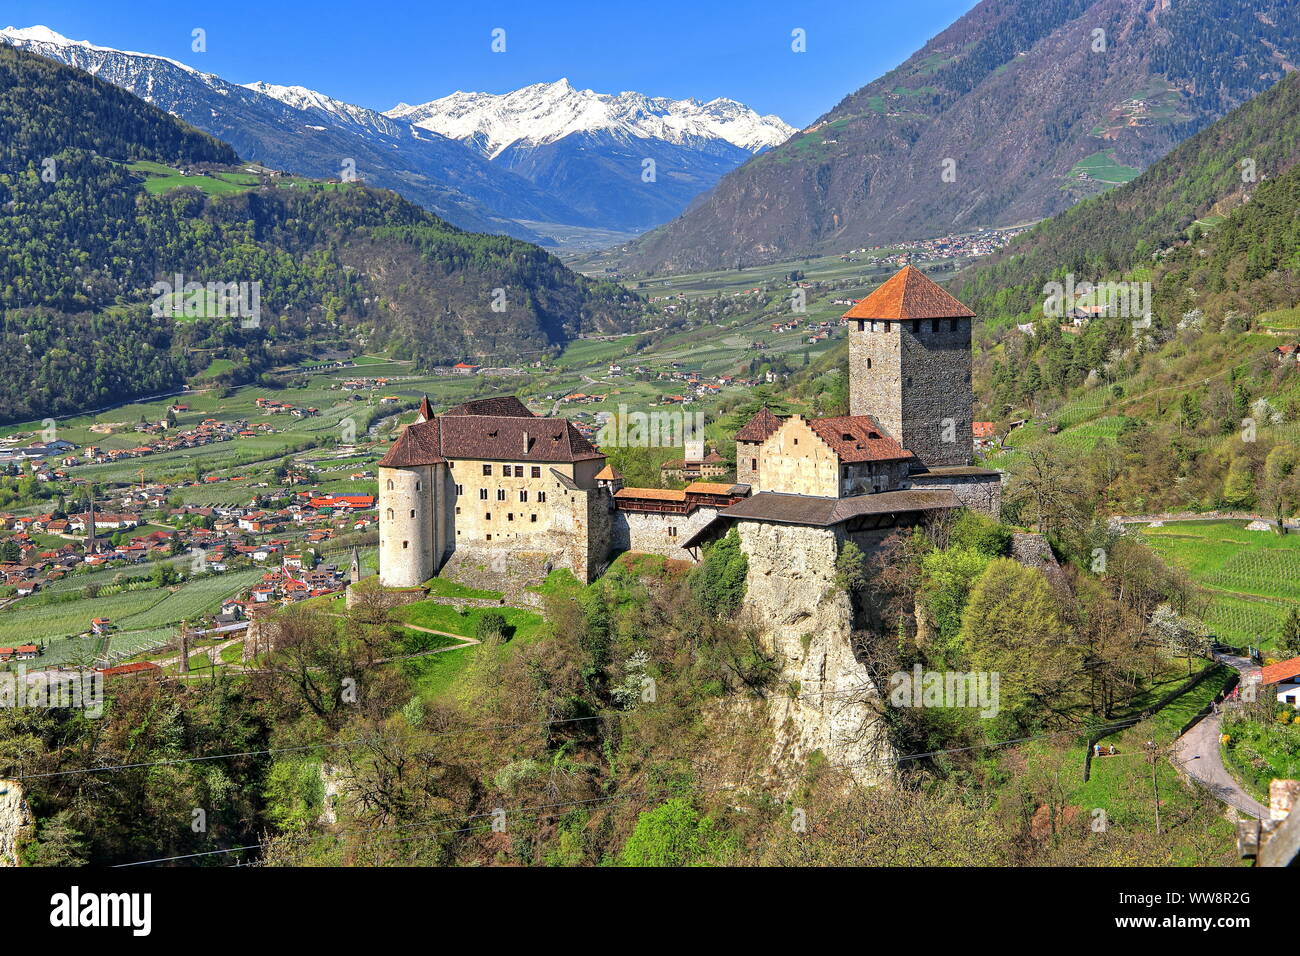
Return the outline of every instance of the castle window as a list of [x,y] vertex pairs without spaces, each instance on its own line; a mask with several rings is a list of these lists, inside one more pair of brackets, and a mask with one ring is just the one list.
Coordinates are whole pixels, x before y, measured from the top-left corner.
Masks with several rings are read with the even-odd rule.
[[416,514],[415,510],[411,508],[410,512],[410,516],[411,518],[415,518]]
[[531,469],[531,478],[541,478],[541,470],[539,466],[532,466]]
[[492,540],[492,536],[490,533],[486,535],[486,539],[487,541],[491,541]]
[[671,538],[675,538],[677,535],[677,528],[671,525],[668,529],[668,536]]
[[[865,331],[866,324],[865,320],[858,320],[858,331]],[[874,332],[874,324],[875,326],[874,319],[871,323],[872,329]]]
[[488,476],[492,475],[492,468],[491,464],[484,464],[482,467],[482,473],[484,476]]
[[530,522],[535,523],[536,523],[537,519],[537,515],[535,513],[530,515]]
[[455,514],[459,515],[460,513],[461,515],[461,509],[458,505],[455,509]]
[[797,437],[793,439],[793,443],[796,447],[797,446],[799,442]]
[[521,490],[519,493],[519,498],[520,502],[528,502],[528,490]]
[[403,540],[402,545],[403,549],[409,549],[409,541]]
[[386,517],[391,521],[394,517],[394,510],[390,507],[386,512]]
[[392,479],[387,480],[387,490],[394,490],[394,483]]
[[502,501],[506,500],[506,489],[497,489],[497,500]]
[[463,490],[463,485],[457,484],[455,486],[455,495],[459,496],[463,495],[464,491]]
[[513,513],[508,513],[507,518],[508,521],[513,521]]
[[488,500],[488,491],[485,487],[479,490],[480,500]]
[[415,489],[417,492],[421,490],[421,482],[417,480],[415,487]]
[[751,470],[757,470],[757,458],[751,458]]
[[486,521],[490,521],[491,519],[491,514],[490,512],[486,512],[484,516],[484,520]]
[[867,369],[871,369],[872,365],[872,360],[869,356],[866,360],[866,365]]
[[537,498],[538,503],[545,503],[546,499],[546,492],[539,492]]

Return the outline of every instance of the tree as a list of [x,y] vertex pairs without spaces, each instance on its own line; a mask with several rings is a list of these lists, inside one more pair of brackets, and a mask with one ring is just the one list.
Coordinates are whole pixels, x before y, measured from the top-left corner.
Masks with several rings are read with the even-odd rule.
[[692,572],[691,585],[699,606],[717,619],[731,616],[739,609],[745,594],[749,560],[741,549],[739,535],[736,529],[732,528],[727,535],[708,547],[700,564]]
[[701,816],[684,798],[673,798],[652,810],[641,812],[636,827],[623,848],[623,863],[628,866],[671,867],[698,865],[712,862],[721,847],[721,834],[711,817]]
[[1292,607],[1289,611],[1282,628],[1279,640],[1279,647],[1282,651],[1290,656],[1300,656],[1300,609]]
[[972,589],[963,618],[960,640],[972,668],[999,674],[1001,709],[1023,724],[1032,714],[1059,713],[1070,705],[1071,686],[1080,668],[1080,654],[1062,617],[1054,594],[1041,572],[1007,558],[994,558]]

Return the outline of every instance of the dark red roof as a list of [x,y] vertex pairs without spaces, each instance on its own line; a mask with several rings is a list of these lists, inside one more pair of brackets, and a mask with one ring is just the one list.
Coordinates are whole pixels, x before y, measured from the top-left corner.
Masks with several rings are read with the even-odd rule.
[[974,313],[917,269],[911,266],[906,266],[844,314],[843,318],[901,320],[952,317],[973,317]]
[[104,676],[113,676],[159,670],[162,668],[157,663],[145,661],[147,662],[138,662],[115,666],[99,671]]
[[424,420],[430,420],[434,418],[434,412],[428,396],[424,395],[420,404],[418,412],[420,417]]
[[454,407],[445,412],[443,416],[486,416],[509,417],[537,417],[515,396],[499,396],[490,398],[473,400]]
[[763,442],[781,426],[782,418],[776,415],[765,406],[749,420],[735,435],[736,441]]
[[[564,463],[604,458],[602,454],[565,419],[538,417],[529,412],[518,399],[512,396],[468,402],[426,422],[420,422],[407,426],[378,464],[382,467],[406,467],[439,463],[449,458]],[[483,414],[481,408],[502,408],[500,414]]]
[[808,424],[819,437],[845,462],[881,461],[905,459],[911,457],[894,439],[886,435],[871,417],[864,416],[843,416],[809,420]]
[[402,467],[438,463],[444,461],[440,454],[439,427],[440,419],[436,417],[429,421],[407,426],[401,433],[398,438],[378,463],[378,467]]

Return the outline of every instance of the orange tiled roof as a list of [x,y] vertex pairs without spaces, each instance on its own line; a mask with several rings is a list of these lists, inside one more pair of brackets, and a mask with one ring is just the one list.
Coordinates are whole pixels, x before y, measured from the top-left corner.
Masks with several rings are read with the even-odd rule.
[[686,490],[680,490],[650,488],[624,488],[617,491],[615,497],[621,499],[633,498],[638,499],[682,502],[686,501]]
[[845,462],[879,461],[904,459],[911,456],[894,439],[884,434],[877,423],[869,416],[842,416],[809,420],[808,424],[819,437]]
[[906,266],[866,297],[858,302],[844,314],[843,318],[899,320],[952,317],[974,317],[973,312],[914,267]]
[[1266,686],[1284,681],[1300,675],[1300,656],[1266,666],[1261,670],[1261,683]]

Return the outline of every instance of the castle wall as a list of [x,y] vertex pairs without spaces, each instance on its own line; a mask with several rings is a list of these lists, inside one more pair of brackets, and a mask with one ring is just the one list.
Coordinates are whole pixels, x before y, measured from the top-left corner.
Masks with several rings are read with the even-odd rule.
[[698,507],[690,515],[680,515],[617,510],[612,514],[611,542],[613,551],[634,551],[660,555],[674,560],[695,561],[694,557],[682,548],[681,544],[714,519],[720,509],[713,507]]
[[[447,541],[450,549],[503,543],[544,547],[545,536],[552,530],[561,530],[569,506],[564,502],[565,486],[552,474],[552,469],[572,479],[575,465],[569,464],[544,464],[458,459],[449,468],[450,495],[454,500],[450,510],[451,526]],[[587,484],[594,487],[594,470]],[[484,475],[485,465],[492,473]]]
[[754,442],[738,441],[736,451],[736,477],[737,483],[750,485],[752,493],[756,494],[760,491],[758,462],[762,442]]
[[839,463],[837,455],[812,429],[801,416],[795,415],[783,422],[782,426],[763,443],[759,463],[759,484],[764,491],[827,497],[839,497]]
[[885,430],[928,467],[969,465],[972,458],[971,322],[969,318],[893,321],[863,320],[850,330],[850,413],[873,415]]
[[1002,495],[1002,474],[996,472],[992,474],[958,475],[945,475],[941,473],[936,475],[921,474],[910,476],[911,487],[926,489],[949,489],[968,508],[982,512],[996,519],[1000,518],[1000,510]]

